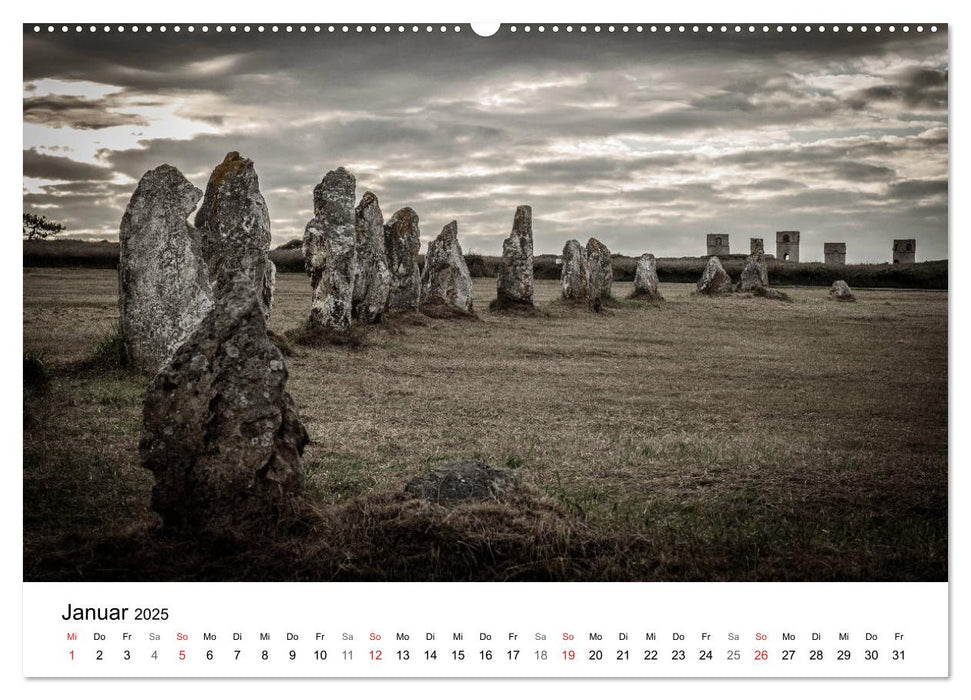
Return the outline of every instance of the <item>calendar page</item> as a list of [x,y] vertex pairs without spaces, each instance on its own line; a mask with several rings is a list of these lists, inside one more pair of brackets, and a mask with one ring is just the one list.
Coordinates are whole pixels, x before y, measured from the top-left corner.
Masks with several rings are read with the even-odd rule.
[[268,22],[206,21],[118,22],[93,12],[87,21],[26,20],[22,27],[23,676],[46,678],[948,678],[949,674],[949,31],[947,23],[609,22]]

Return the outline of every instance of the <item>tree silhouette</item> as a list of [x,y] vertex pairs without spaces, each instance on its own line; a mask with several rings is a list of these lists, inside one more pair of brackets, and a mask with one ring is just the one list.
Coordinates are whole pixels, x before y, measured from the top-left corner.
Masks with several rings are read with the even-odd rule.
[[62,224],[49,220],[44,216],[31,213],[23,213],[23,234],[28,240],[43,239],[64,231],[66,227]]

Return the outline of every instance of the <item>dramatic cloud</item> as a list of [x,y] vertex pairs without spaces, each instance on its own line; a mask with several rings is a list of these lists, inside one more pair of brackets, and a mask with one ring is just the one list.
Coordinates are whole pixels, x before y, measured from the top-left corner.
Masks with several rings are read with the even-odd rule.
[[702,255],[707,231],[730,233],[734,251],[745,251],[750,235],[774,241],[774,230],[801,229],[803,259],[821,259],[823,241],[847,241],[849,261],[887,261],[892,238],[917,237],[919,260],[947,257],[947,33],[769,33],[712,35],[503,31],[487,40],[470,33],[402,33],[273,33],[37,34],[25,31],[24,92],[25,204],[68,224],[73,235],[114,236],[128,197],[141,174],[163,162],[177,166],[200,187],[227,151],[237,150],[254,160],[270,210],[276,243],[299,236],[312,213],[311,190],[325,172],[342,164],[357,173],[359,190],[377,193],[386,216],[406,204],[419,212],[425,241],[455,217],[465,249],[497,254],[519,203],[532,204],[537,251],[557,252],[566,239],[596,236],[620,253],[670,255]]

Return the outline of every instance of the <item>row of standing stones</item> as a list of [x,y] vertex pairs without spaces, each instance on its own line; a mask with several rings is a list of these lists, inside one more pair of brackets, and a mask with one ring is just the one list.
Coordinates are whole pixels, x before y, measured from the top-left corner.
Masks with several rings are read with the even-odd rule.
[[[156,477],[151,502],[166,526],[229,533],[261,511],[277,513],[301,489],[306,475],[300,459],[310,438],[287,388],[288,371],[281,352],[269,337],[266,325],[272,310],[276,270],[268,256],[271,239],[269,215],[252,161],[232,151],[213,171],[204,194],[171,165],[161,165],[141,177],[120,226],[119,298],[122,336],[132,364],[154,375],[144,399],[140,458]],[[393,314],[420,311],[435,317],[475,317],[471,281],[453,220],[428,247],[423,270],[419,268],[420,232],[418,215],[410,207],[401,208],[385,223],[376,195],[367,191],[355,207],[356,179],[345,168],[329,171],[313,191],[314,216],[305,228],[303,252],[312,290],[309,324],[329,332],[346,333],[354,321],[371,325]],[[464,461],[440,466],[410,483],[405,490],[440,502],[500,496],[516,481],[513,473],[477,462]],[[493,310],[534,308],[532,214],[528,205],[516,209],[511,235],[505,240]],[[573,239],[563,247],[562,297],[599,311],[611,292],[613,277],[610,250],[592,237],[584,248]],[[646,253],[639,259],[632,296],[661,302],[655,256]],[[700,294],[732,293],[731,279],[713,256],[697,286]],[[754,250],[742,274],[741,291],[769,288],[764,253]],[[837,281],[830,293],[835,299],[853,300],[846,283]],[[202,199],[193,227],[186,219]]]

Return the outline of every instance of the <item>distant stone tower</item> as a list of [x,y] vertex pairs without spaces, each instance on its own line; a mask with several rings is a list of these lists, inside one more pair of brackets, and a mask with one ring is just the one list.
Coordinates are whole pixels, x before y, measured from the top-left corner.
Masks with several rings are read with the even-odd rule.
[[725,256],[730,255],[729,234],[707,234],[707,256]]
[[893,244],[893,264],[899,264],[916,263],[916,239],[894,239]]
[[750,255],[764,254],[764,242],[762,238],[750,238]]
[[781,261],[795,262],[799,262],[799,247],[800,231],[778,231],[776,234],[776,258]]
[[826,264],[831,265],[845,265],[846,255],[846,243],[842,242],[828,242],[824,244],[824,259]]

